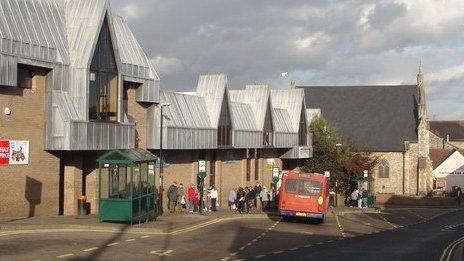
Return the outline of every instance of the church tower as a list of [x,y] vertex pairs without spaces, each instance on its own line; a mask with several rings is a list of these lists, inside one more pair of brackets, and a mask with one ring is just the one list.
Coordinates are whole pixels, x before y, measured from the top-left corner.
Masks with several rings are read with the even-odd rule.
[[432,167],[429,155],[429,126],[427,114],[425,90],[423,69],[422,60],[419,65],[419,71],[417,75],[417,84],[419,92],[418,119],[419,122],[417,132],[418,130],[418,155],[417,164],[416,189],[416,194],[421,195],[425,194],[431,191],[433,182],[432,173]]

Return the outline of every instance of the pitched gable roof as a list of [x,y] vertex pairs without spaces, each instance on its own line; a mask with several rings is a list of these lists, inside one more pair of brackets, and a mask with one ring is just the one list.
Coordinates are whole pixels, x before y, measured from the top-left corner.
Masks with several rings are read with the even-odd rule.
[[256,126],[262,129],[264,125],[267,109],[269,105],[269,98],[270,90],[269,86],[265,85],[247,85],[245,90],[230,90],[229,92],[231,101],[245,103],[250,105],[252,109],[256,123]]
[[456,140],[464,140],[464,121],[429,121],[430,131],[439,136],[442,138],[446,139],[448,134],[451,141]]
[[[218,125],[220,113],[224,98],[228,99],[227,88],[228,79],[226,74],[213,74],[211,75],[200,75],[199,78],[197,88],[197,96],[204,97],[208,111],[209,116],[212,126],[216,126]],[[228,100],[225,104],[229,104]]]
[[430,158],[432,162],[432,165],[433,169],[437,168],[440,164],[444,162],[449,156],[453,154],[456,150],[452,149],[430,149],[429,152]]
[[168,126],[173,127],[205,129],[212,129],[209,117],[208,116],[207,107],[204,99],[198,96],[181,94],[173,92],[161,91],[160,93],[162,102],[168,103],[171,105],[164,108],[163,113],[164,117],[163,120],[165,125]]
[[257,127],[256,122],[255,116],[252,109],[252,106],[248,104],[244,103],[235,102],[231,102],[230,106],[231,108],[231,114],[233,119],[234,125],[234,129],[236,130],[259,131],[261,131],[261,128]]
[[91,1],[81,0],[68,0],[66,3],[66,24],[70,57],[71,65],[76,68],[87,68],[91,61],[100,30],[108,8],[108,4],[107,0],[95,0]]
[[379,85],[377,86],[302,86],[298,87],[304,89],[307,108],[320,108],[324,116],[328,121],[339,133],[346,140],[352,142],[356,145],[359,150],[366,151],[404,151],[404,141],[417,141],[417,131],[418,122],[417,115],[419,91],[417,85]]
[[302,111],[302,107],[304,103],[304,93],[302,89],[291,89],[287,90],[271,90],[271,101],[274,108],[286,109],[290,117],[291,123],[291,127],[294,132],[298,132],[301,115]]

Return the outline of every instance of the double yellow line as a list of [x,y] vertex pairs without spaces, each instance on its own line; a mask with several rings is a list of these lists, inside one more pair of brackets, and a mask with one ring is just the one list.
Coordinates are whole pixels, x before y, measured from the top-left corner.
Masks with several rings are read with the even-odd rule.
[[442,254],[440,258],[440,261],[447,261],[451,260],[452,256],[453,256],[453,252],[457,246],[464,242],[464,236],[463,236],[454,241],[446,247]]

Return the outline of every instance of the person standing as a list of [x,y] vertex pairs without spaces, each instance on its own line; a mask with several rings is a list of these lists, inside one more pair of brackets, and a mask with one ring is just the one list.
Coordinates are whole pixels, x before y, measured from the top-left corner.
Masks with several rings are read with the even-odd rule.
[[329,207],[333,208],[335,205],[335,199],[336,193],[335,193],[333,188],[332,187],[329,191]]
[[456,193],[457,203],[458,201],[458,206],[462,205],[461,204],[462,191],[460,187],[459,186]]
[[357,190],[358,195],[357,202],[357,206],[358,208],[362,208],[362,190],[363,188]]
[[185,194],[186,196],[185,190],[182,183],[180,183],[177,189],[177,204],[179,212],[183,212],[184,207],[185,208],[186,203]]
[[211,186],[210,194],[211,200],[211,211],[215,212],[216,210],[217,212],[217,204],[218,192],[214,186]]
[[190,185],[188,188],[187,193],[188,201],[188,205],[189,213],[193,213],[194,211],[194,207],[195,191],[194,186],[195,185],[191,184]]
[[240,212],[238,213],[243,213],[244,211],[245,199],[246,193],[242,187],[239,187],[237,193],[236,200],[237,210]]
[[267,191],[266,187],[263,187],[260,192],[259,197],[261,198],[262,206],[262,211],[266,211],[268,209],[269,195]]
[[362,201],[362,206],[363,208],[367,208],[368,206],[368,190],[364,188],[361,189]]
[[358,189],[355,189],[351,194],[352,206],[355,207],[356,207],[356,206],[358,199],[359,196]]
[[174,213],[175,211],[176,204],[177,200],[177,183],[175,180],[172,185],[168,188],[167,194],[169,203],[168,206],[171,213]]
[[228,203],[230,210],[236,209],[234,208],[237,207],[235,204],[237,197],[237,191],[236,193],[235,189],[231,189],[233,190],[230,190],[228,197]]
[[261,209],[261,200],[259,196],[261,192],[262,188],[262,187],[259,181],[258,181],[254,187],[253,190],[254,196],[255,194],[254,200],[254,204],[257,209]]

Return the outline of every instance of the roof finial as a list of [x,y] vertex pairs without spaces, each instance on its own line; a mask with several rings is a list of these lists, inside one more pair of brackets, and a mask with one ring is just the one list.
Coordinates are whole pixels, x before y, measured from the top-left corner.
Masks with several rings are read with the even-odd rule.
[[290,89],[295,89],[296,87],[296,83],[293,79],[290,83]]

